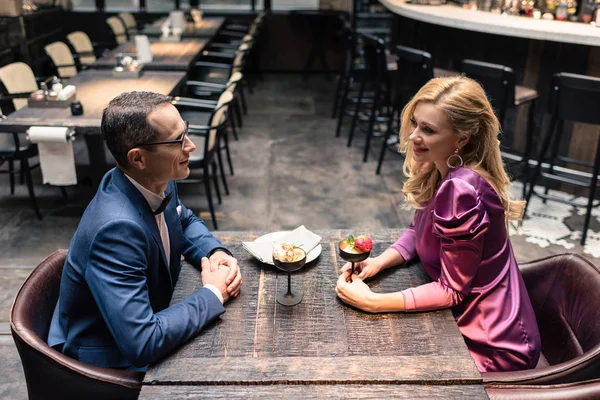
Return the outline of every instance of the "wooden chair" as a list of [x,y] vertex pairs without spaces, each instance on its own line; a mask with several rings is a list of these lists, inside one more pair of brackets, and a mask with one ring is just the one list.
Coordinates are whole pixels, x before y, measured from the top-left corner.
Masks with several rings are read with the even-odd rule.
[[138,34],[137,25],[135,18],[132,13],[128,12],[122,12],[118,14],[118,16],[123,22],[126,29],[127,35],[130,40],[136,35]]
[[45,46],[45,50],[55,67],[57,74],[60,78],[69,78],[74,76],[78,73],[75,61],[71,52],[67,45],[63,42],[57,41]]
[[[232,92],[224,91],[215,108],[190,99],[182,99],[174,100],[173,103],[180,111],[182,118],[193,118],[193,113],[201,109],[212,109],[208,125],[202,125],[190,124],[188,134],[190,138],[196,146],[196,150],[190,154],[189,166],[190,170],[202,170],[202,178],[191,177],[177,182],[179,184],[189,184],[200,183],[204,184],[206,194],[214,228],[218,229],[217,221],[212,198],[211,179],[214,184],[219,202],[221,202],[217,174],[217,162],[215,154],[219,160],[219,166],[223,183],[227,194],[228,190],[222,164],[220,160],[221,147],[220,143],[223,138],[227,120],[228,108],[233,98]],[[187,108],[192,110],[188,113],[184,112]]]
[[114,37],[115,41],[118,45],[126,43],[128,39],[126,28],[123,22],[118,16],[113,16],[106,19],[106,21],[109,26]]
[[[39,163],[29,165],[29,159],[38,156],[37,146],[26,139],[24,132],[0,132],[0,165],[6,162],[8,166],[7,171],[2,171],[9,175],[11,196],[15,191],[15,176],[19,175],[22,183],[26,182],[31,203],[38,219],[42,219],[42,215],[38,206],[34,191],[31,173],[31,169],[38,167]],[[36,78],[28,64],[17,62],[0,68],[0,79],[6,91],[0,98],[0,106],[5,110],[12,109],[17,110],[28,104],[26,99],[34,91],[38,89]],[[14,162],[19,161],[20,169],[15,169]],[[5,118],[3,114],[0,117]]]
[[78,57],[79,62],[82,68],[84,68],[94,63],[97,59],[92,42],[87,34],[81,31],[77,31],[71,33],[66,36],[75,51]]

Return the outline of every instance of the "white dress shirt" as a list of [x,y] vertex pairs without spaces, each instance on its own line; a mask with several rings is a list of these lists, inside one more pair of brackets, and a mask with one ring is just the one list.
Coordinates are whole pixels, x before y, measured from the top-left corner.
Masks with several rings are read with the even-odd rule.
[[[131,177],[125,173],[125,175],[130,181],[140,192],[147,201],[153,212],[159,208],[165,197],[164,195],[157,195],[141,185]],[[167,267],[169,267],[170,259],[170,245],[168,228],[164,216],[164,212],[161,213],[154,216],[158,227],[167,261]],[[205,284],[204,287],[212,291],[223,305],[224,301],[221,291],[211,284]]]

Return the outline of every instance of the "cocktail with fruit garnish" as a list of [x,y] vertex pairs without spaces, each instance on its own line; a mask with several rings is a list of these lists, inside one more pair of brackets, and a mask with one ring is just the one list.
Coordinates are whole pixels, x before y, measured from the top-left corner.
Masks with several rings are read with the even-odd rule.
[[363,235],[355,237],[350,235],[346,238],[338,243],[338,248],[340,257],[347,261],[352,263],[352,268],[350,278],[352,282],[352,274],[354,273],[355,263],[363,261],[369,257],[372,247],[372,241],[370,237]]

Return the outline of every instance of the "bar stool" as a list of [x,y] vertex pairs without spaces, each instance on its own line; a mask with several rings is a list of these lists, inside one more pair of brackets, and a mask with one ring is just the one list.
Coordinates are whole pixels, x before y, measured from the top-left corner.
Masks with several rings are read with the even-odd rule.
[[391,140],[392,133],[398,133],[392,127],[392,122],[397,119],[395,116],[400,114],[402,108],[415,93],[425,84],[434,77],[433,61],[430,53],[423,51],[403,46],[396,46],[394,53],[397,59],[397,63],[398,73],[395,80],[395,88],[396,96],[393,103],[393,110],[384,141],[381,148],[376,173],[379,176],[386,151],[391,151],[398,154],[398,140]]
[[[546,179],[546,182],[553,181],[587,188],[589,193],[581,242],[581,246],[585,244],[592,208],[600,205],[600,201],[594,203],[596,193],[598,189],[598,175],[600,171],[600,139],[596,140],[596,151],[594,164],[563,156],[559,156],[558,152],[565,121],[578,122],[582,123],[600,125],[600,78],[586,76],[567,73],[560,73],[553,75],[549,103],[549,112],[551,116],[551,121],[546,136],[543,140],[537,165],[530,179],[529,188],[526,199],[528,204],[533,194],[544,199],[549,199],[577,207],[583,205],[561,198],[549,195],[547,183],[543,194],[535,191],[535,184],[540,176]],[[583,167],[591,168],[592,172],[587,174],[577,170],[556,165],[557,163],[566,164],[572,164]],[[542,172],[543,164],[549,151],[549,167]]]
[[506,66],[466,59],[462,61],[462,73],[480,83],[483,87],[501,124],[503,125],[507,109],[529,104],[525,148],[521,154],[509,149],[502,151],[502,155],[509,168],[520,168],[520,173],[514,178],[523,180],[523,198],[526,194],[526,185],[529,172],[529,161],[531,157],[533,135],[535,130],[534,120],[535,101],[539,97],[536,90],[522,86],[516,85],[516,75],[512,68]]
[[[345,115],[352,117],[347,146],[351,147],[356,126],[360,123],[367,123],[366,138],[363,159],[363,163],[367,160],[376,120],[379,123],[388,123],[392,110],[389,78],[387,68],[387,61],[385,45],[381,39],[368,35],[358,34],[358,40],[362,42],[365,62],[365,67],[361,74],[359,93],[354,101],[355,105],[354,111],[346,109],[349,100],[347,95],[343,98],[338,121],[336,136],[339,136],[342,120]],[[364,106],[362,111],[360,105]]]

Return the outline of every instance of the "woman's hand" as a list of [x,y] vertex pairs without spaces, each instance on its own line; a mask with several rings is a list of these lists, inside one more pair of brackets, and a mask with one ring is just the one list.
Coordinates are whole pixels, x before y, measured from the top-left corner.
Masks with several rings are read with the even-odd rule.
[[367,312],[376,312],[376,304],[375,295],[357,274],[352,275],[352,282],[349,282],[350,278],[350,270],[343,271],[337,281],[336,292],[339,298],[346,303],[352,306]]
[[[366,260],[354,264],[354,272],[358,274],[358,278],[362,280],[366,279],[375,275],[380,272],[382,268],[381,264],[377,258],[367,258]],[[352,264],[348,261],[340,270],[340,274],[348,273],[348,280],[349,280],[351,269],[352,271]]]

